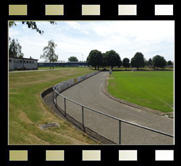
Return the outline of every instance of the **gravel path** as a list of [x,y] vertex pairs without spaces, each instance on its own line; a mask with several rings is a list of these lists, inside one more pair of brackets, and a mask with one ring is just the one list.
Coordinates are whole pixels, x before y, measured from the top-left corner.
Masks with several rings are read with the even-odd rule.
[[[128,121],[158,130],[168,133],[173,135],[173,119],[168,118],[164,116],[162,116],[126,105],[111,99],[103,93],[104,80],[108,78],[108,72],[100,72],[100,73],[72,87],[63,92],[62,95],[63,95],[77,102],[89,107],[108,114]],[[130,124],[121,123],[121,144],[126,145],[172,145],[174,139],[170,137],[166,136],[133,126],[129,125]],[[119,125],[118,121],[109,118],[99,114],[93,112],[87,109],[84,109],[84,125],[95,131],[116,143],[120,142],[119,141]],[[67,113],[73,117],[80,122],[82,122],[82,108],[79,106],[69,101],[66,101],[67,106],[66,107]],[[64,109],[64,104],[63,99],[60,95],[57,100],[60,108]]]

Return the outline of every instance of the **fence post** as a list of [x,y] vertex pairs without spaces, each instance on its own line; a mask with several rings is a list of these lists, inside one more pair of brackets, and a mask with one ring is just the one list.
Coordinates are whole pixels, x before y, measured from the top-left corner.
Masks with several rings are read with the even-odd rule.
[[55,92],[56,97],[55,95],[56,99],[56,109],[57,107],[57,98],[58,96]]
[[84,107],[82,105],[82,124],[84,128]]
[[65,116],[66,118],[66,98],[64,98],[64,106]]
[[121,120],[119,120],[119,144],[121,144]]
[[55,91],[53,91],[53,101],[54,103],[55,95]]

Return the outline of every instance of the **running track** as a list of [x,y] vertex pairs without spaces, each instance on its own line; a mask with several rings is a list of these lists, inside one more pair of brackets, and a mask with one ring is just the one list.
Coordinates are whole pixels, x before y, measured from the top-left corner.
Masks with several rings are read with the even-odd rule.
[[[161,131],[168,133],[173,135],[173,119],[162,116],[126,105],[116,101],[110,98],[104,94],[102,89],[105,81],[108,77],[108,72],[101,72],[96,75],[62,92],[62,95],[84,105],[97,110],[116,117],[135,123]],[[133,126],[129,125],[130,124],[121,123],[121,144],[126,145],[173,145],[173,138],[162,135]],[[99,114],[97,114],[87,109],[84,109],[84,125],[95,131],[101,135],[117,143],[119,142],[119,125],[118,121],[109,118]],[[67,113],[73,117],[80,122],[82,121],[82,111],[81,107],[66,100],[67,106]],[[63,98],[59,96],[57,100],[60,108],[64,109]]]

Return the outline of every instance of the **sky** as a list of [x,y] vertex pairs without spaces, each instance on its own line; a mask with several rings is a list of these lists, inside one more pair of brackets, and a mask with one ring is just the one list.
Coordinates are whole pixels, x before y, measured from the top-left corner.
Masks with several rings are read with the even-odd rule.
[[86,61],[87,57],[91,50],[97,49],[103,53],[110,50],[114,50],[120,55],[121,59],[127,58],[131,59],[135,54],[137,52],[142,52],[146,61],[156,55],[160,55],[164,57],[167,62],[169,60],[174,61],[175,54],[174,45],[175,25],[174,21],[54,21],[56,22],[55,26],[48,21],[36,21],[37,25],[39,29],[45,31],[42,35],[34,30],[30,29],[24,24],[20,22],[16,21],[17,26],[9,27],[9,36],[12,39],[17,39],[22,47],[22,51],[24,54],[24,58],[29,58],[30,56],[35,59],[38,59],[38,62],[43,62],[46,60],[39,57],[43,54],[43,48],[48,45],[48,41],[53,40],[57,45],[55,52],[58,56],[58,61],[63,61],[67,62],[70,56],[76,56],[79,61]]

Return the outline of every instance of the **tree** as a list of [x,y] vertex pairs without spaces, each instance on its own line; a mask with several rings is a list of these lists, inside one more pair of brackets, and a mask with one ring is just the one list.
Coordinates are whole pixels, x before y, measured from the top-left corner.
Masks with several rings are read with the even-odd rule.
[[[42,34],[45,32],[41,30],[37,27],[37,26],[36,22],[28,21],[22,21],[22,24],[26,24],[28,28],[35,30],[39,33]],[[17,25],[15,21],[9,21],[9,26],[10,28],[14,26],[18,26]],[[50,21],[50,24],[57,24],[53,21]]]
[[[44,47],[43,49],[43,53],[40,57],[40,58],[44,58],[46,60],[50,62],[50,70],[51,68],[51,62],[54,62],[58,60],[58,56],[59,55],[55,54],[55,47],[58,46],[54,43],[55,42],[51,40],[49,41],[48,42],[48,46]],[[54,66],[53,67],[54,69]]]
[[139,69],[139,67],[144,67],[144,56],[141,52],[137,52],[131,60],[131,63],[132,67],[137,67],[138,71]]
[[102,53],[100,51],[96,50],[92,50],[89,54],[87,58],[87,62],[89,66],[90,65],[96,68],[94,69],[96,70],[97,66],[99,71],[99,67],[102,66],[103,58]]
[[164,59],[165,58],[159,55],[157,55],[153,57],[153,64],[154,68],[157,67],[157,71],[159,67],[162,68],[166,66],[166,60]]
[[151,58],[148,60],[148,65],[149,67],[153,65],[153,62]]
[[23,58],[24,55],[21,50],[22,48],[22,47],[18,41],[18,38],[17,40],[13,39],[11,41],[11,38],[9,38],[9,57],[16,57]]
[[170,66],[174,65],[173,64],[171,60],[170,60],[166,63]]
[[108,66],[112,66],[111,67],[112,70],[114,66],[116,66],[120,67],[122,64],[121,59],[118,53],[117,53],[113,50],[109,50],[111,51],[108,51],[105,53],[105,57],[104,57]]
[[102,56],[103,57],[102,66],[102,67],[106,68],[104,67],[108,66],[106,55],[106,53],[103,53]]
[[124,58],[123,61],[123,68],[124,66],[127,70],[127,67],[131,67],[130,66],[129,60],[130,61],[128,58]]
[[77,57],[73,56],[72,56],[67,59],[71,62],[74,62],[72,61],[77,62],[78,62],[78,61]]
[[148,65],[148,60],[147,62],[146,58],[144,58],[144,66],[143,67]]

